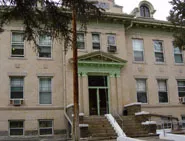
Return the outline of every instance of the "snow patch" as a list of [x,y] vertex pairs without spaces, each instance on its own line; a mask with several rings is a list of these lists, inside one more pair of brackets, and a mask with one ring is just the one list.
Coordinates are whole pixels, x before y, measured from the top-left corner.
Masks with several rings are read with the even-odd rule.
[[137,102],[135,103],[131,103],[123,106],[126,107],[137,105],[141,105],[143,103]]
[[146,121],[141,123],[143,125],[150,125],[157,124],[156,121]]
[[[84,113],[79,113],[79,116],[84,116]],[[74,115],[75,114],[72,114],[72,118]]]
[[108,120],[114,129],[118,136],[119,137],[126,136],[126,135],[120,127],[114,118],[111,114],[107,114],[105,115]]
[[66,108],[70,108],[70,107],[74,106],[74,104],[70,104],[66,106]]
[[119,138],[118,136],[117,141],[143,141],[145,140],[141,140],[127,137],[123,136],[120,137]]
[[79,124],[79,127],[88,127],[90,125],[86,124]]
[[136,116],[143,115],[147,115],[151,113],[144,111],[142,111],[140,112],[135,113]]

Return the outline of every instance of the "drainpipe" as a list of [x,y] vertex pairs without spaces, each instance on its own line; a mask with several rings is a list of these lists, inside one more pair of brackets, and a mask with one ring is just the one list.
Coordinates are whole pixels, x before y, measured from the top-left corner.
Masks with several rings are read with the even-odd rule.
[[133,24],[133,21],[131,21],[130,25],[125,29],[128,30],[131,28],[132,28]]

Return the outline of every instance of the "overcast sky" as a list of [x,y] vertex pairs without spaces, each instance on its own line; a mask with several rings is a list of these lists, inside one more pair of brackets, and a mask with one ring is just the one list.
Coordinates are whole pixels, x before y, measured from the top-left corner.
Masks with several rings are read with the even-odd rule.
[[[156,11],[155,15],[154,13],[154,18],[160,20],[166,20],[166,18],[169,14],[169,10],[171,9],[171,4],[169,4],[169,1],[171,0],[148,0],[154,7],[154,8]],[[128,13],[129,14],[134,8],[138,6],[138,5],[141,0],[115,0],[115,3],[119,5],[123,6],[123,11],[124,13]]]

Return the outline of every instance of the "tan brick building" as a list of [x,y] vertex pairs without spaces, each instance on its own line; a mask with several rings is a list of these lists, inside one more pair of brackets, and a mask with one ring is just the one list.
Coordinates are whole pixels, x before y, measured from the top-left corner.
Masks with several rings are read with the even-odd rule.
[[[87,33],[78,32],[78,62],[80,105],[80,112],[86,116],[97,115],[102,115],[109,113],[114,115],[122,113],[124,105],[135,102],[142,102],[142,109],[149,112],[175,116],[180,119],[184,118],[185,112],[183,102],[185,102],[185,76],[184,57],[183,52],[178,49],[173,47],[173,25],[166,21],[160,21],[153,18],[155,11],[151,3],[145,1],[141,1],[138,7],[133,10],[130,15],[122,13],[122,7],[117,5],[113,1],[101,0],[98,5],[106,9],[107,17],[99,21],[91,21],[88,26]],[[67,121],[65,115],[65,110],[67,106],[73,103],[72,70],[72,52],[70,47],[65,55],[63,45],[60,43],[45,36],[38,39],[38,42],[41,48],[40,52],[34,51],[34,44],[23,40],[23,28],[20,22],[16,21],[6,26],[4,32],[0,34],[0,92],[1,96],[0,103],[0,135],[6,136],[23,135],[49,135],[65,133],[67,126]]]

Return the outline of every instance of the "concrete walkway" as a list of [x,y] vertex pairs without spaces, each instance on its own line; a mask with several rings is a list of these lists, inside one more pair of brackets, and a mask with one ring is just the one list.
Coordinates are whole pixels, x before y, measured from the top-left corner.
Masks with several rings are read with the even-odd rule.
[[167,140],[159,139],[159,137],[157,136],[153,136],[149,137],[145,137],[135,138],[138,139],[146,141],[174,141],[172,140]]

